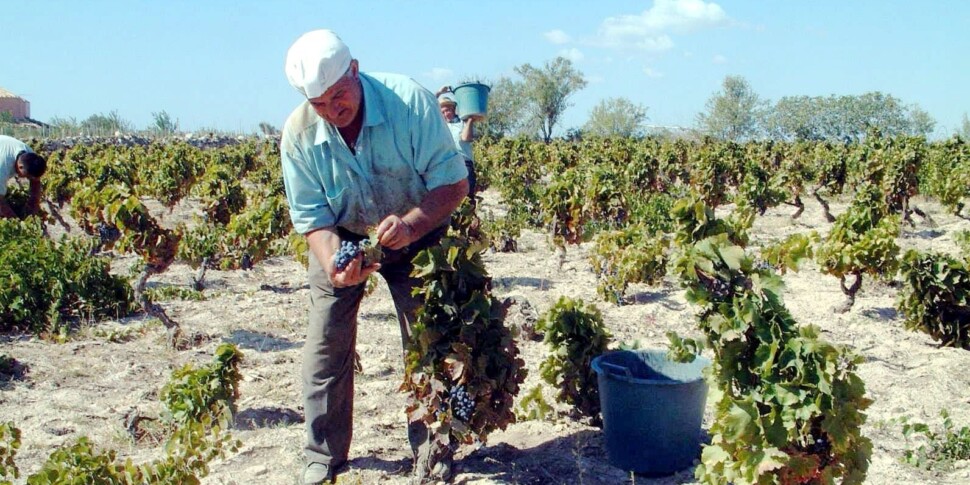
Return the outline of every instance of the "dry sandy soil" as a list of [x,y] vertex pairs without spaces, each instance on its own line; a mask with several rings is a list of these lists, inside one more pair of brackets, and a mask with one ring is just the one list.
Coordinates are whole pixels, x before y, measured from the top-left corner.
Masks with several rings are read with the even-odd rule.
[[[304,340],[308,294],[303,267],[289,258],[276,258],[257,265],[252,271],[208,272],[205,301],[167,301],[162,306],[185,330],[213,337],[190,351],[173,351],[166,347],[164,329],[139,316],[118,321],[84,325],[69,343],[57,344],[29,338],[5,338],[0,350],[30,367],[24,380],[0,383],[0,421],[12,420],[23,430],[23,444],[17,461],[24,475],[35,472],[53,449],[83,435],[138,462],[161,454],[159,447],[132,443],[125,431],[124,416],[133,410],[148,416],[160,411],[157,394],[174,369],[188,362],[208,363],[217,344],[234,341],[246,354],[235,435],[243,444],[238,453],[214,463],[206,484],[297,484],[303,465],[303,430],[299,375],[301,347]],[[945,471],[924,471],[900,462],[907,444],[895,419],[907,416],[939,427],[939,410],[948,409],[958,426],[970,424],[970,351],[939,347],[926,335],[905,330],[894,306],[897,289],[867,279],[852,311],[837,316],[830,310],[844,299],[836,279],[819,273],[811,262],[802,271],[785,276],[787,306],[799,322],[820,325],[825,339],[851,346],[866,359],[859,372],[873,401],[863,432],[874,444],[868,484],[970,483],[970,465],[965,461]],[[587,258],[590,244],[569,248],[563,266],[543,235],[526,231],[520,239],[518,253],[486,253],[485,260],[498,297],[514,296],[529,303],[535,313],[544,312],[561,296],[579,297],[598,304],[617,343],[638,341],[641,347],[665,347],[667,330],[695,334],[694,311],[684,300],[683,292],[670,277],[659,287],[636,286],[627,291],[630,304],[614,307],[596,296],[594,276]],[[566,407],[558,406],[561,416],[552,422],[525,421],[491,435],[486,446],[461,448],[455,483],[584,484],[649,483],[656,484],[693,483],[693,468],[662,478],[635,477],[608,464],[602,431],[565,417]],[[361,305],[358,349],[364,369],[356,378],[355,435],[348,469],[338,483],[409,483],[410,461],[405,429],[404,396],[397,391],[403,372],[399,335],[388,291],[382,286]],[[919,202],[939,223],[935,228],[923,223],[903,231],[902,246],[957,252],[951,238],[955,231],[970,228],[970,222],[943,214],[937,205]],[[798,222],[789,220],[790,208],[774,209],[756,221],[754,245],[800,231],[829,229],[817,205],[810,203]],[[546,352],[543,342],[518,342],[530,374],[522,389],[527,391],[540,383],[538,367]],[[156,285],[189,286],[192,269],[178,264],[153,280]],[[113,343],[105,336],[113,331],[143,334],[126,343]],[[114,271],[124,272],[133,260],[130,256],[115,256]],[[485,192],[485,206],[498,209],[495,194]],[[520,305],[512,308],[513,317],[520,321],[527,316]],[[168,224],[192,211],[164,214]],[[554,390],[544,385],[546,400],[554,402]],[[709,401],[704,427],[710,425],[711,405]],[[846,205],[835,203],[832,209],[837,215]]]

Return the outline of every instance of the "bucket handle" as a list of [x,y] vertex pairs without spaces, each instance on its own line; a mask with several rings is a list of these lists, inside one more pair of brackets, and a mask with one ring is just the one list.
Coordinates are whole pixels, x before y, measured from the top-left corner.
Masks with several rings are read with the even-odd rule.
[[603,368],[607,370],[611,370],[615,372],[618,371],[623,374],[628,378],[631,379],[633,378],[632,374],[629,368],[601,361],[600,364]]

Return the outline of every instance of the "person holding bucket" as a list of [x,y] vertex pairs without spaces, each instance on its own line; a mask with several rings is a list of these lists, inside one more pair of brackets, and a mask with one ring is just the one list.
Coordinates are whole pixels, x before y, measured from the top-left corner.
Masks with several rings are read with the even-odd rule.
[[469,190],[468,195],[473,204],[475,200],[476,180],[473,157],[472,143],[475,137],[473,124],[484,120],[484,114],[471,114],[463,121],[457,114],[457,102],[452,92],[451,87],[446,85],[438,89],[437,96],[440,112],[447,124],[457,147],[464,157],[468,175]]
[[[303,397],[307,439],[304,449],[307,461],[303,474],[303,484],[332,483],[348,459],[353,426],[354,362],[358,312],[369,274],[378,272],[388,284],[397,313],[404,345],[410,338],[410,325],[421,302],[411,291],[422,283],[411,275],[413,258],[418,251],[436,244],[448,228],[448,219],[468,192],[467,169],[446,128],[434,110],[435,96],[405,75],[362,73],[344,42],[331,30],[314,30],[303,35],[287,50],[285,75],[303,99],[284,124],[281,140],[281,162],[290,218],[296,231],[305,236],[309,249],[310,312],[303,358]],[[408,436],[415,458],[414,476],[417,482],[451,479],[454,447],[435,445],[422,421],[408,424]],[[342,242],[363,240],[375,225],[377,242],[384,250],[383,262],[365,266],[359,255],[341,270],[334,261]]]

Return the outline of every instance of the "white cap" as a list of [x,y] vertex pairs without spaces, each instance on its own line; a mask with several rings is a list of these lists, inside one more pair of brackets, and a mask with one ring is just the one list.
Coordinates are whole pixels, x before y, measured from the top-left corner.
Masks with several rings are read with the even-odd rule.
[[306,33],[296,40],[288,50],[285,63],[285,70],[288,81],[293,87],[308,99],[318,97],[339,80],[348,69],[352,59],[349,49],[333,31],[327,30],[315,30]]
[[439,105],[450,104],[457,105],[457,102],[453,94],[446,92],[439,95],[437,99]]

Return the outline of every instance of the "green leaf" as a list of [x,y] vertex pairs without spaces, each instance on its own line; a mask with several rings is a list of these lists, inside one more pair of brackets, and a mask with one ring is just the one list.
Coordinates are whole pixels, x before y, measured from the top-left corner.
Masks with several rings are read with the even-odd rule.
[[752,420],[758,415],[748,406],[743,407],[740,403],[734,403],[720,422],[723,427],[723,433],[726,440],[733,441],[743,440],[756,432],[756,426]]
[[745,256],[744,249],[738,246],[726,246],[719,249],[720,256],[723,261],[732,271],[736,271],[740,270],[742,262]]

